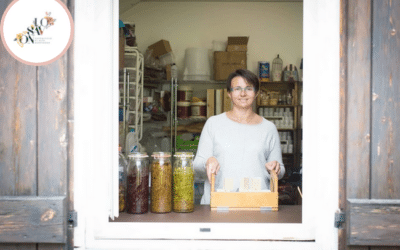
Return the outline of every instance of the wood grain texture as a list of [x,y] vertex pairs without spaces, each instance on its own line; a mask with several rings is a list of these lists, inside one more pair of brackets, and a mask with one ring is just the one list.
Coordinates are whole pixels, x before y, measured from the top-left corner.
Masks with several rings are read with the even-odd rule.
[[[37,193],[37,109],[36,105],[37,101],[36,67],[25,65],[19,62],[10,55],[6,50],[1,40],[0,41],[0,122],[0,196],[16,196],[20,195],[35,196]],[[11,250],[37,250],[37,243],[7,244],[0,243],[0,249]],[[0,15],[2,16],[5,10],[12,1],[10,0],[2,0],[0,3]],[[3,214],[3,209],[0,209],[0,213]]]
[[[68,108],[67,117],[68,121],[67,128],[68,137],[67,156],[67,175],[68,211],[74,211],[74,146],[74,43],[71,43],[70,47],[67,52],[67,110]],[[72,225],[68,225],[67,230],[67,246],[71,249],[74,245],[74,228]],[[68,0],[68,8],[74,21],[75,18],[75,0]]]
[[[342,211],[346,211],[346,196],[347,198],[346,189],[346,174],[347,144],[346,145],[347,136],[347,73],[348,39],[347,33],[348,13],[348,0],[340,0],[340,74],[339,78],[340,84],[340,112],[339,110],[340,119],[339,130],[340,128],[339,139],[339,207]],[[345,250],[347,243],[346,231],[346,227],[341,228],[343,229],[338,230],[338,250]]]
[[43,197],[21,196],[4,196],[0,198],[0,242],[17,243],[34,243],[38,242],[51,243],[66,243],[65,220],[66,197]]
[[39,143],[38,154],[38,179],[39,195],[49,196],[54,195],[67,195],[67,146],[68,144],[67,129],[67,63],[66,56],[63,57],[51,64],[39,67],[38,74],[38,139]]
[[374,1],[373,12],[374,21],[373,32],[373,75],[372,98],[373,102],[372,107],[372,135],[371,176],[372,180],[371,185],[371,198],[382,199],[400,199],[400,133],[399,129],[400,125],[399,107],[400,109],[400,74],[399,70],[400,60],[400,1],[395,1],[383,0],[381,1]]
[[20,243],[16,244],[10,243],[0,243],[0,249],[5,250],[35,250],[37,249],[36,245],[38,244],[30,243]]
[[370,107],[371,103],[370,99],[371,77],[371,5],[370,1],[348,1],[348,55],[347,59],[348,71],[347,98],[347,115],[346,119],[347,127],[347,136],[346,140],[347,152],[346,164],[347,168],[347,198],[369,198],[370,172]]
[[[36,103],[36,68],[20,63],[7,52],[1,40],[0,43],[0,110],[0,195],[36,195],[36,152],[37,148]],[[10,0],[0,2],[0,13],[2,14],[12,0]]]
[[[279,211],[275,212],[269,211],[262,212],[258,211],[211,211],[210,206],[208,205],[195,205],[194,212],[190,213],[175,213],[157,214],[153,213],[137,214],[120,213],[119,217],[113,220],[109,219],[110,222],[150,222],[154,223],[156,222],[160,223],[164,222],[173,223],[258,223],[302,223],[302,205],[283,205],[279,206]],[[246,250],[246,247],[242,248]]]
[[383,246],[400,246],[400,200],[392,200],[348,199],[348,223],[350,227],[348,243],[352,245]]

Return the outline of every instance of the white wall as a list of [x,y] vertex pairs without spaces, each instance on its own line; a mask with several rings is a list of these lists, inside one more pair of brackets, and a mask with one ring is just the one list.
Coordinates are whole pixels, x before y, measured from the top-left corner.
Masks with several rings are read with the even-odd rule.
[[303,52],[303,3],[295,2],[286,2],[282,3],[272,2],[254,2],[250,3],[242,2],[141,2],[119,17],[123,22],[133,22],[136,26],[136,33],[139,50],[144,53],[147,47],[161,39],[169,40],[176,59],[176,62],[181,74],[184,67],[185,48],[198,47],[212,49],[212,41],[227,41],[227,36],[249,36],[248,51],[248,68],[257,74],[257,61],[272,61],[279,53],[284,65],[293,64],[299,67]]

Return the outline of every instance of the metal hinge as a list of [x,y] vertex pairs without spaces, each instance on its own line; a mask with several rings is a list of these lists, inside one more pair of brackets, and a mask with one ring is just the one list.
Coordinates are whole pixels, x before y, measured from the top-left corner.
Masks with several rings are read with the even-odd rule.
[[68,214],[68,222],[69,226],[73,227],[77,227],[77,212],[75,211],[70,211]]
[[346,214],[340,210],[338,210],[335,214],[335,228],[342,229],[343,227],[343,223],[345,222],[346,218]]

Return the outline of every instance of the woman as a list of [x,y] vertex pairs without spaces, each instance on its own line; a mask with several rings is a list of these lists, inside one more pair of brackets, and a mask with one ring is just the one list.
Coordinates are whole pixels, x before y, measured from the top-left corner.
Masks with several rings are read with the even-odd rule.
[[229,178],[233,179],[233,191],[237,191],[240,185],[240,179],[246,177],[262,177],[261,189],[269,189],[270,172],[275,170],[279,179],[283,177],[285,170],[282,161],[281,149],[279,135],[275,125],[252,111],[252,105],[256,98],[259,92],[259,82],[257,76],[247,70],[239,69],[229,75],[227,82],[227,86],[228,94],[232,101],[233,105],[232,110],[226,112],[209,118],[204,127],[201,134],[197,153],[194,162],[194,167],[197,174],[206,174],[208,178],[205,182],[204,189],[204,194],[201,200],[201,204],[210,204],[210,182],[212,173],[216,173],[215,185],[216,190],[223,188],[225,178]]

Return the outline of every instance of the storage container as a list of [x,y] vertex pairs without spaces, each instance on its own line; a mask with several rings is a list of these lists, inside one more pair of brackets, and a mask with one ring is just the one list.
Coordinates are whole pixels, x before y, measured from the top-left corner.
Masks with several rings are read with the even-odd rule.
[[173,212],[194,212],[194,180],[193,157],[193,153],[189,152],[178,152],[174,155],[173,176]]
[[183,101],[184,102],[190,102],[192,98],[193,94],[193,89],[191,87],[187,86],[178,86],[177,93],[177,101],[179,102]]
[[192,102],[191,105],[191,117],[194,118],[205,118],[207,114],[207,107],[205,102]]
[[128,155],[129,161],[127,171],[127,213],[134,214],[140,214],[148,212],[149,197],[149,176],[148,159],[148,155],[144,153],[135,153]]
[[190,114],[190,102],[177,102],[177,117],[180,118],[189,118]]
[[151,166],[151,212],[156,213],[167,213],[172,211],[172,175],[171,154],[166,152],[154,152],[152,155],[153,158]]

